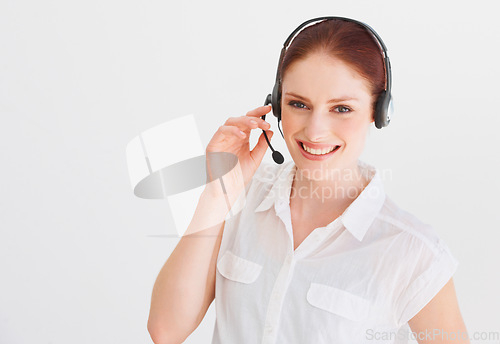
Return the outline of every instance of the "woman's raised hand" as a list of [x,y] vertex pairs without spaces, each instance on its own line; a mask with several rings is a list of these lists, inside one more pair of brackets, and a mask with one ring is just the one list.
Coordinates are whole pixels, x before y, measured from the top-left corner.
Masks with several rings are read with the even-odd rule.
[[[259,166],[268,147],[263,132],[261,134],[258,141],[253,150],[250,150],[249,142],[250,132],[255,129],[261,130],[265,130],[269,139],[272,137],[273,133],[270,129],[270,125],[260,117],[270,112],[271,106],[262,106],[250,111],[244,116],[228,118],[224,124],[220,126],[208,144],[206,149],[208,182],[215,180],[214,175],[217,179],[221,174],[213,171],[223,171],[224,181],[226,188],[239,189],[238,185],[239,183],[241,188],[241,181],[246,186],[253,176]],[[230,174],[226,175],[224,174],[230,170]]]

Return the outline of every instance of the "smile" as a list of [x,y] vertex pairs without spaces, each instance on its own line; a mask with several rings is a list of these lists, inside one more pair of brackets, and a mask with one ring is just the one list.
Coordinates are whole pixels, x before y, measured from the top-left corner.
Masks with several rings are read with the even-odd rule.
[[305,145],[301,142],[297,141],[298,144],[301,152],[305,157],[311,160],[323,160],[328,158],[334,154],[340,147],[339,145],[327,147],[319,149],[314,149],[309,147]]

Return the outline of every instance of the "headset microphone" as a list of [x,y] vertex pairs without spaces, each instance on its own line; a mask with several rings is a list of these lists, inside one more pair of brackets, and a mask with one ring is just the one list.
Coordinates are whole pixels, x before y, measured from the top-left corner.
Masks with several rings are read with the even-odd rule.
[[[263,130],[264,135],[268,145],[271,149],[273,153],[272,152],[272,157],[276,164],[281,164],[284,162],[284,158],[282,154],[278,151],[274,150],[267,136],[267,133]],[[271,103],[272,99],[272,95],[270,93],[266,98],[264,105],[265,106]],[[265,114],[261,117],[264,121],[266,116]],[[280,131],[281,133],[281,128]]]

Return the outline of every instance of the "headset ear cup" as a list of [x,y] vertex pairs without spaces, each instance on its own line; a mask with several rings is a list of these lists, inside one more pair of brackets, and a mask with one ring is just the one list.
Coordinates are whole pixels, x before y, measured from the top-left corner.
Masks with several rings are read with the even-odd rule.
[[388,120],[387,125],[389,124],[392,117],[394,113],[394,100],[391,93],[388,107],[387,120]]
[[374,117],[375,115],[375,125],[377,129],[381,129],[383,126],[383,121],[382,117],[383,115],[381,112],[382,99],[380,96],[377,100],[377,104],[376,102]]
[[377,101],[376,107],[375,110],[375,124],[378,129],[385,127],[389,124],[390,118],[388,118],[388,113],[391,97],[392,96],[385,91],[383,91],[379,97]]
[[281,107],[279,93],[279,83],[275,83],[272,94],[272,108],[274,116],[278,118],[278,121],[281,120]]

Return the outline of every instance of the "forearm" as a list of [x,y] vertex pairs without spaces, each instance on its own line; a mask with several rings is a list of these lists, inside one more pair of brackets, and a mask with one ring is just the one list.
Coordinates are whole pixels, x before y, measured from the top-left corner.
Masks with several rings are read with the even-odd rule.
[[181,343],[199,325],[214,298],[215,290],[215,265],[224,224],[224,219],[228,212],[229,207],[224,194],[219,190],[206,188],[200,197],[195,213],[185,233],[162,268],[158,276],[153,289],[148,327],[154,342]]

